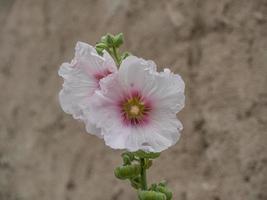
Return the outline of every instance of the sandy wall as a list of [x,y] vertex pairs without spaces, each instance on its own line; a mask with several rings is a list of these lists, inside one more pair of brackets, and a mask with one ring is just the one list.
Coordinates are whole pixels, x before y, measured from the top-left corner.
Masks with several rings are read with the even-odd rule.
[[186,84],[186,108],[178,115],[184,125],[183,135],[177,145],[162,153],[149,173],[150,180],[158,181],[165,177],[175,194],[175,200],[267,200],[267,36],[267,0],[261,0],[161,0],[105,0],[0,0],[0,190],[0,200],[115,200],[136,199],[136,195],[129,185],[116,179],[113,175],[113,168],[121,163],[119,151],[112,150],[105,146],[102,141],[86,133],[83,124],[74,120],[62,111],[59,105],[57,96],[63,82],[57,75],[58,66],[63,62],[72,59],[75,43],[79,40],[93,44],[107,32],[115,33],[123,32],[126,38],[125,49],[138,56],[155,61],[160,69],[168,67],[183,77]]

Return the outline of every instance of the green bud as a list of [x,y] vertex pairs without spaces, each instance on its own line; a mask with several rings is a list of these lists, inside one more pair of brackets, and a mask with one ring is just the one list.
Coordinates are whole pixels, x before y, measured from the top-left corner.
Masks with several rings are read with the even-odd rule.
[[105,35],[101,37],[100,41],[103,43],[107,44],[107,35]]
[[99,43],[97,43],[95,47],[96,50],[99,55],[102,55],[103,54],[103,50],[108,48],[106,44],[101,42]]
[[145,152],[145,151],[140,150],[133,153],[135,154],[135,155],[141,158],[147,158],[154,159],[160,156],[160,153],[149,152]]
[[114,36],[111,34],[107,34],[104,36],[102,36],[100,41],[102,42],[100,43],[103,43],[107,45],[108,47],[112,47],[114,43]]
[[114,41],[114,46],[117,48],[119,48],[123,43],[124,42],[123,33],[118,33],[120,34],[115,35],[113,39]]
[[161,186],[157,186],[156,190],[159,192],[163,193],[163,195],[164,193],[167,199],[165,200],[171,200],[172,198],[172,192],[166,187]]
[[140,165],[136,164],[134,164],[130,165],[122,166],[115,168],[114,173],[117,178],[122,179],[122,180],[131,178],[135,177],[139,175],[141,170]]
[[167,200],[165,194],[159,192],[151,191],[143,191],[139,190],[138,193],[139,200]]
[[114,45],[114,36],[110,34],[107,34],[106,39],[107,44],[110,48],[111,47]]

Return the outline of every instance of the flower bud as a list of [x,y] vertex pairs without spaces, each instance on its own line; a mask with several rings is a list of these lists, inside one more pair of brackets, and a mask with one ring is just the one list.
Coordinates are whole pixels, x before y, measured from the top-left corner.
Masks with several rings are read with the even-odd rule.
[[172,198],[172,192],[166,187],[161,186],[157,186],[157,191],[162,193],[165,194],[166,198],[166,200],[171,200]]
[[114,36],[110,34],[107,34],[106,37],[106,42],[109,47],[113,46],[114,42]]
[[119,48],[123,43],[124,42],[123,33],[118,33],[120,34],[115,35],[113,39],[114,43],[114,46],[117,48]]
[[114,173],[117,178],[122,179],[122,180],[131,178],[135,177],[139,175],[141,170],[140,165],[136,164],[134,164],[130,165],[122,166],[115,168]]
[[103,54],[103,50],[107,48],[108,48],[106,44],[102,42],[98,43],[97,43],[95,47],[96,50],[99,55],[102,55]]
[[167,200],[165,194],[159,192],[151,191],[143,191],[139,190],[138,193],[139,200]]
[[107,45],[108,47],[112,47],[114,44],[114,36],[111,34],[106,34],[105,36],[101,37],[101,43],[103,43]]

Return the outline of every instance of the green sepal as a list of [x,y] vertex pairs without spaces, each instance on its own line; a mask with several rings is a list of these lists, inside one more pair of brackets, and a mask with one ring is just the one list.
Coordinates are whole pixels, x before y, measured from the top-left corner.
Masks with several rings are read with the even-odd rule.
[[125,155],[121,158],[123,158],[123,165],[130,165],[131,164],[131,160],[129,156],[127,155]]
[[106,38],[107,44],[110,48],[111,47],[114,45],[114,36],[110,34],[107,34],[107,40]]
[[123,161],[123,165],[130,165],[131,163],[135,158],[134,159],[134,154],[130,152],[124,152],[123,154],[122,152],[122,156],[121,154]]
[[97,43],[95,47],[96,50],[99,55],[103,55],[103,50],[108,48],[108,47],[105,43],[99,42],[101,43]]
[[166,200],[171,200],[173,195],[171,191],[165,186],[157,186],[156,189],[156,191],[160,192],[164,194],[165,194],[166,198]]
[[130,179],[131,185],[133,187],[136,189],[139,189],[141,187],[140,180],[140,176],[138,176]]
[[121,60],[123,60],[132,54],[129,52],[124,52],[121,57]]
[[116,177],[123,180],[132,178],[138,176],[140,173],[141,169],[139,164],[131,164],[133,165],[128,165],[122,166],[115,168],[114,173]]
[[120,155],[123,157],[127,155],[130,159],[132,162],[134,159],[134,154],[131,152],[125,152]]
[[165,194],[159,192],[153,191],[147,191],[139,190],[138,193],[139,200],[167,200]]
[[148,169],[152,166],[152,160],[146,160],[145,163],[145,168]]
[[124,42],[123,33],[120,33],[116,35],[113,37],[113,45],[117,48],[119,48],[123,43]]
[[96,44],[96,48],[100,48],[105,49],[109,47],[106,45],[106,43],[101,42]]
[[149,189],[150,190],[156,191],[157,187],[157,184],[153,183],[153,185],[152,183]]
[[168,186],[167,185],[167,182],[165,180],[161,181],[158,185],[164,187]]
[[104,36],[102,36],[100,41],[105,44],[109,47],[112,47],[113,45],[114,39],[113,41],[114,36],[113,35],[108,33],[109,34],[107,34]]
[[135,152],[134,151],[134,155],[136,155],[138,157],[143,158],[147,158],[154,159],[160,156],[160,153],[149,152],[145,152],[145,151],[140,150]]

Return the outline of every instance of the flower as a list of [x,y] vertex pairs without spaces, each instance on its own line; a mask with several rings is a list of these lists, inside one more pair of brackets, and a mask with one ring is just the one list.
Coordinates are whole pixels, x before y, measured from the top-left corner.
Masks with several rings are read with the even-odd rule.
[[96,90],[100,89],[99,81],[103,78],[117,71],[116,65],[112,57],[105,51],[104,52],[103,56],[99,56],[94,48],[88,44],[81,42],[77,42],[75,49],[75,56],[71,63],[63,63],[60,68],[58,73],[64,80],[63,89],[60,91],[59,96],[60,104],[63,110],[68,114],[72,114],[74,118],[84,121],[86,124],[86,128],[88,132],[101,137],[101,131],[94,126],[84,115],[84,111],[88,106],[89,99],[90,99]]
[[156,66],[153,61],[148,61],[132,56],[128,56],[122,63],[118,71],[100,80],[100,90],[96,90],[94,95],[90,99],[89,108],[85,113],[86,117],[100,129],[106,144],[115,149],[126,149],[130,151],[144,150],[150,152],[160,152],[175,144],[178,140],[182,129],[182,125],[175,115],[184,107],[184,83],[180,76],[172,73],[167,69],[160,73],[156,71]]

